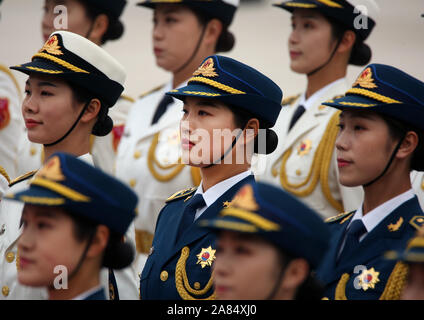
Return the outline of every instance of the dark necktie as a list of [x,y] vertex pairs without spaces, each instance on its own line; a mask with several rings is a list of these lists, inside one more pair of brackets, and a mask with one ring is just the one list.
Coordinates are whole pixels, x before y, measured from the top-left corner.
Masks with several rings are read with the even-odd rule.
[[179,227],[178,238],[179,239],[184,231],[188,229],[192,224],[194,221],[195,216],[197,209],[206,206],[206,204],[202,195],[200,194],[196,194],[196,195],[188,200],[189,201],[183,213],[182,219]]
[[295,111],[291,120],[289,127],[289,132],[290,130],[302,115],[305,111],[306,110],[303,105],[299,105]]
[[346,233],[346,238],[344,247],[338,259],[340,261],[346,259],[348,259],[351,254],[356,250],[359,245],[359,239],[363,234],[367,232],[366,228],[361,219],[357,219],[359,220],[354,220],[349,227],[349,228]]
[[166,111],[168,107],[168,105],[172,103],[173,102],[173,98],[172,97],[168,95],[164,95],[164,96],[160,102],[159,103],[154,114],[151,124],[153,125],[153,124],[157,123],[160,118]]

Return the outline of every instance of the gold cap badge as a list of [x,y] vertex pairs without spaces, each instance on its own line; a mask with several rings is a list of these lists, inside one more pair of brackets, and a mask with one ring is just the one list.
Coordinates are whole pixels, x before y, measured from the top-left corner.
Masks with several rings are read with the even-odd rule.
[[366,68],[356,80],[352,87],[354,87],[357,85],[361,86],[361,87],[370,89],[375,88],[377,88],[377,86],[374,82],[374,80],[372,77],[372,72],[370,67]]
[[60,165],[60,160],[58,156],[54,156],[56,157],[51,158],[45,166],[40,170],[38,172],[35,177],[40,177],[45,178],[49,180],[56,181],[62,181],[66,179],[64,175],[62,173]]
[[248,184],[240,189],[240,190],[236,195],[233,200],[229,203],[226,203],[226,207],[236,207],[250,211],[257,211],[259,208],[259,206],[255,200],[252,186]]
[[202,75],[206,77],[214,77],[219,75],[215,72],[215,71],[213,59],[212,58],[208,58],[193,74],[193,76]]
[[51,54],[56,55],[63,55],[63,53],[60,49],[62,48],[59,46],[59,42],[58,39],[56,35],[53,35],[53,36],[49,38],[39,52],[41,52],[45,51]]

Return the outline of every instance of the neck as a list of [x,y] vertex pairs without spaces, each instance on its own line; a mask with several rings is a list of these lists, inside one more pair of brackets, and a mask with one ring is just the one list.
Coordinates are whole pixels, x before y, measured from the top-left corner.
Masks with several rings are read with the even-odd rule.
[[73,155],[77,157],[85,154],[90,152],[90,135],[85,132],[83,132],[76,127],[73,132],[62,141],[59,143],[52,146],[44,146],[45,161],[53,154],[56,152],[65,152]]
[[347,68],[346,64],[337,63],[334,59],[326,66],[312,75],[307,76],[307,79],[306,100],[316,92],[323,88],[327,85],[337,80],[346,76]]
[[201,168],[202,181],[203,191],[204,192],[215,185],[225,180],[243,172],[248,170],[251,166],[247,164],[231,164],[219,163],[221,164],[216,164],[208,168]]
[[[377,207],[395,197],[407,191],[412,188],[410,179],[409,170],[407,174],[401,170],[391,170],[390,172],[388,171],[379,179],[370,185],[370,186],[364,187],[364,189],[363,216]],[[397,183],[393,183],[394,180]]]
[[92,268],[93,269],[84,268],[84,264],[76,275],[71,279],[69,280],[68,284],[67,289],[56,289],[53,287],[49,287],[48,290],[49,300],[70,300],[90,290],[95,288],[100,285],[100,269]]

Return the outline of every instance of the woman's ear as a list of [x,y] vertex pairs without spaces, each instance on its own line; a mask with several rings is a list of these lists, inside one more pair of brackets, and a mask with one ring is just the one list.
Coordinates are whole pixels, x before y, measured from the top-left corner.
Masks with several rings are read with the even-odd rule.
[[412,131],[408,131],[405,136],[398,151],[396,155],[397,158],[403,159],[411,155],[417,147],[419,142],[419,138],[416,132]]
[[110,231],[109,228],[104,225],[99,225],[93,238],[89,249],[86,256],[92,258],[102,255],[103,251],[106,249],[109,239],[110,235]]
[[356,35],[352,30],[348,30],[344,32],[342,39],[338,47],[337,52],[340,53],[344,53],[349,52],[351,51],[356,40]]
[[100,45],[103,37],[106,32],[107,32],[109,25],[109,19],[107,15],[105,14],[101,14],[97,16],[93,22],[92,28],[89,34],[88,35],[88,39],[97,44]]
[[84,113],[84,114],[81,119],[82,122],[87,123],[97,118],[99,112],[101,107],[101,103],[99,99],[95,98],[91,100]]
[[281,283],[281,288],[282,292],[287,293],[292,293],[292,298],[294,299],[295,294],[300,285],[306,280],[309,274],[310,270],[308,262],[302,258],[297,258],[291,261],[290,261],[286,268],[283,279]]
[[222,32],[223,28],[223,24],[220,20],[213,18],[215,19],[212,19],[207,23],[205,32],[204,37],[205,44],[209,46],[213,46],[213,50],[214,49]]
[[254,140],[257,136],[259,132],[259,128],[260,124],[258,119],[255,118],[251,118],[247,123],[244,129],[245,129],[245,143],[246,145],[254,141]]

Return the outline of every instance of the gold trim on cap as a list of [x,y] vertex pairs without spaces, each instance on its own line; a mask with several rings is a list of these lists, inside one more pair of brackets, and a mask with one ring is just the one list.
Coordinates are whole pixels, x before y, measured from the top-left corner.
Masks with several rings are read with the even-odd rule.
[[229,86],[223,84],[217,81],[202,77],[193,77],[189,79],[188,83],[192,82],[193,81],[204,83],[211,86],[232,94],[245,94],[245,92],[238,90]]
[[402,102],[385,96],[369,90],[357,88],[351,88],[345,93],[348,94],[356,94],[368,97],[381,102],[389,104],[392,103],[397,103],[401,104]]
[[32,58],[32,59],[37,58],[42,58],[53,61],[54,62],[72,71],[80,73],[89,73],[89,72],[75,66],[66,61],[62,60],[63,59],[58,58],[46,53],[36,53]]
[[31,181],[31,185],[37,185],[53,191],[58,193],[74,201],[81,202],[89,202],[90,198],[82,194],[63,185],[49,180],[38,177]]
[[276,231],[280,229],[279,225],[253,212],[249,212],[241,209],[230,206],[230,207],[227,208],[222,210],[221,213],[222,216],[231,216],[245,220],[249,222],[266,231]]

